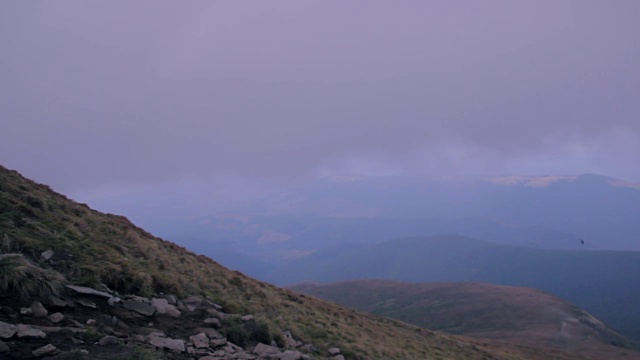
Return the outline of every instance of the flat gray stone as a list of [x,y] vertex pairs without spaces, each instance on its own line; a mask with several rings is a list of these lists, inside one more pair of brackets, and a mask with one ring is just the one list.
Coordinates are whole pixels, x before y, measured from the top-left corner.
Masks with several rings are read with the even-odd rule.
[[47,317],[50,321],[54,323],[58,323],[64,320],[64,316],[62,313],[58,312],[47,316]]
[[34,328],[28,325],[21,324],[17,324],[17,334],[18,338],[45,338],[47,337],[46,333],[39,329]]
[[93,309],[97,309],[97,306],[95,302],[85,299],[79,299],[78,298],[77,303],[85,307],[91,308]]
[[253,353],[261,357],[266,357],[269,355],[276,354],[280,352],[278,348],[268,345],[262,343],[258,343],[255,347],[253,351]]
[[17,331],[17,327],[15,325],[7,323],[0,321],[0,339],[8,339],[12,337],[16,332]]
[[54,253],[53,250],[49,249],[41,253],[41,257],[45,260],[50,260]]
[[47,345],[32,351],[32,354],[37,357],[42,357],[46,356],[53,355],[59,352],[59,351],[54,345],[50,344]]
[[74,291],[79,294],[86,295],[90,295],[107,298],[108,299],[112,297],[109,293],[108,293],[91,288],[82,286],[70,285],[66,285],[66,287]]
[[155,313],[156,309],[155,307],[150,304],[143,302],[135,300],[128,300],[123,303],[123,305],[125,308],[146,316],[151,316]]

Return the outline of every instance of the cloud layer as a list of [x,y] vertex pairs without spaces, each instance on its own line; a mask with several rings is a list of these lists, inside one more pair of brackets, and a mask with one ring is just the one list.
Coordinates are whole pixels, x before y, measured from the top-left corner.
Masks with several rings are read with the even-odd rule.
[[253,2],[197,2],[57,1],[9,2],[0,4],[0,122],[0,162],[57,187],[70,190],[114,183],[152,183],[191,177],[231,174],[253,177],[290,176],[352,172],[376,174],[398,173],[427,175],[524,173],[528,174],[596,172],[640,181],[640,119],[640,29],[636,17],[640,8],[638,1],[493,1],[476,4],[442,1],[420,2],[386,2],[297,1]]

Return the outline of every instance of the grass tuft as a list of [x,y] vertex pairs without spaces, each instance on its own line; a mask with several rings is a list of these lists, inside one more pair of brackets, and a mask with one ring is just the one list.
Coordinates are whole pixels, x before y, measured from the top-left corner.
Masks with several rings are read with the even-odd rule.
[[45,297],[51,295],[58,295],[65,283],[65,277],[54,270],[44,269],[36,265],[21,254],[14,253],[0,254],[0,293],[8,294],[14,296],[24,299],[34,296]]

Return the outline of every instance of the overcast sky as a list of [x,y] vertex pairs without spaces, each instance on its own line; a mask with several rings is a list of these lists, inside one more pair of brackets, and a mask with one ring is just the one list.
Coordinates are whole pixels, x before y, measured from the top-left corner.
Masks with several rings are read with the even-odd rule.
[[566,174],[598,173],[640,182],[640,0],[594,1],[582,0],[488,1],[129,1],[0,1],[0,163],[65,192],[85,191],[114,184],[134,186],[230,175],[257,178],[309,176],[342,173],[434,175]]

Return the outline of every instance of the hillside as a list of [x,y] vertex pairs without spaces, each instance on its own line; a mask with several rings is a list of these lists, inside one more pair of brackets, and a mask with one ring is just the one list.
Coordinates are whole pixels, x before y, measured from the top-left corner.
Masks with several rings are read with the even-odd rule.
[[346,306],[412,323],[425,328],[481,338],[501,339],[531,345],[571,349],[604,354],[612,350],[612,345],[634,348],[631,342],[607,327],[593,316],[576,306],[552,295],[533,289],[518,287],[501,286],[479,283],[408,283],[380,280],[357,280],[327,284],[307,283],[291,286],[294,291],[333,301]]
[[[422,329],[397,321],[358,312],[257,281],[226,269],[207,257],[196,255],[174,244],[155,237],[132,224],[125,217],[100,213],[22,177],[16,172],[0,167],[0,229],[3,255],[0,259],[0,338],[3,358],[29,358],[39,356],[32,352],[55,349],[53,358],[64,359],[152,358],[188,359],[258,358],[256,344],[271,341],[282,358],[387,359],[510,359],[585,358],[579,354],[446,335]],[[199,336],[208,341],[203,349],[198,348]],[[330,355],[329,349],[340,348],[341,355]],[[65,284],[83,285],[90,288],[68,288]],[[218,350],[218,341],[227,345]]]
[[640,299],[640,252],[622,251],[574,251],[544,250],[494,244],[461,236],[443,235],[429,237],[416,237],[392,240],[377,244],[342,247],[315,253],[295,262],[285,264],[278,270],[264,276],[267,280],[285,285],[308,281],[332,282],[353,279],[384,279],[415,282],[484,282],[493,284],[529,287],[549,292],[580,306],[625,336],[640,342],[640,313],[636,310]]

